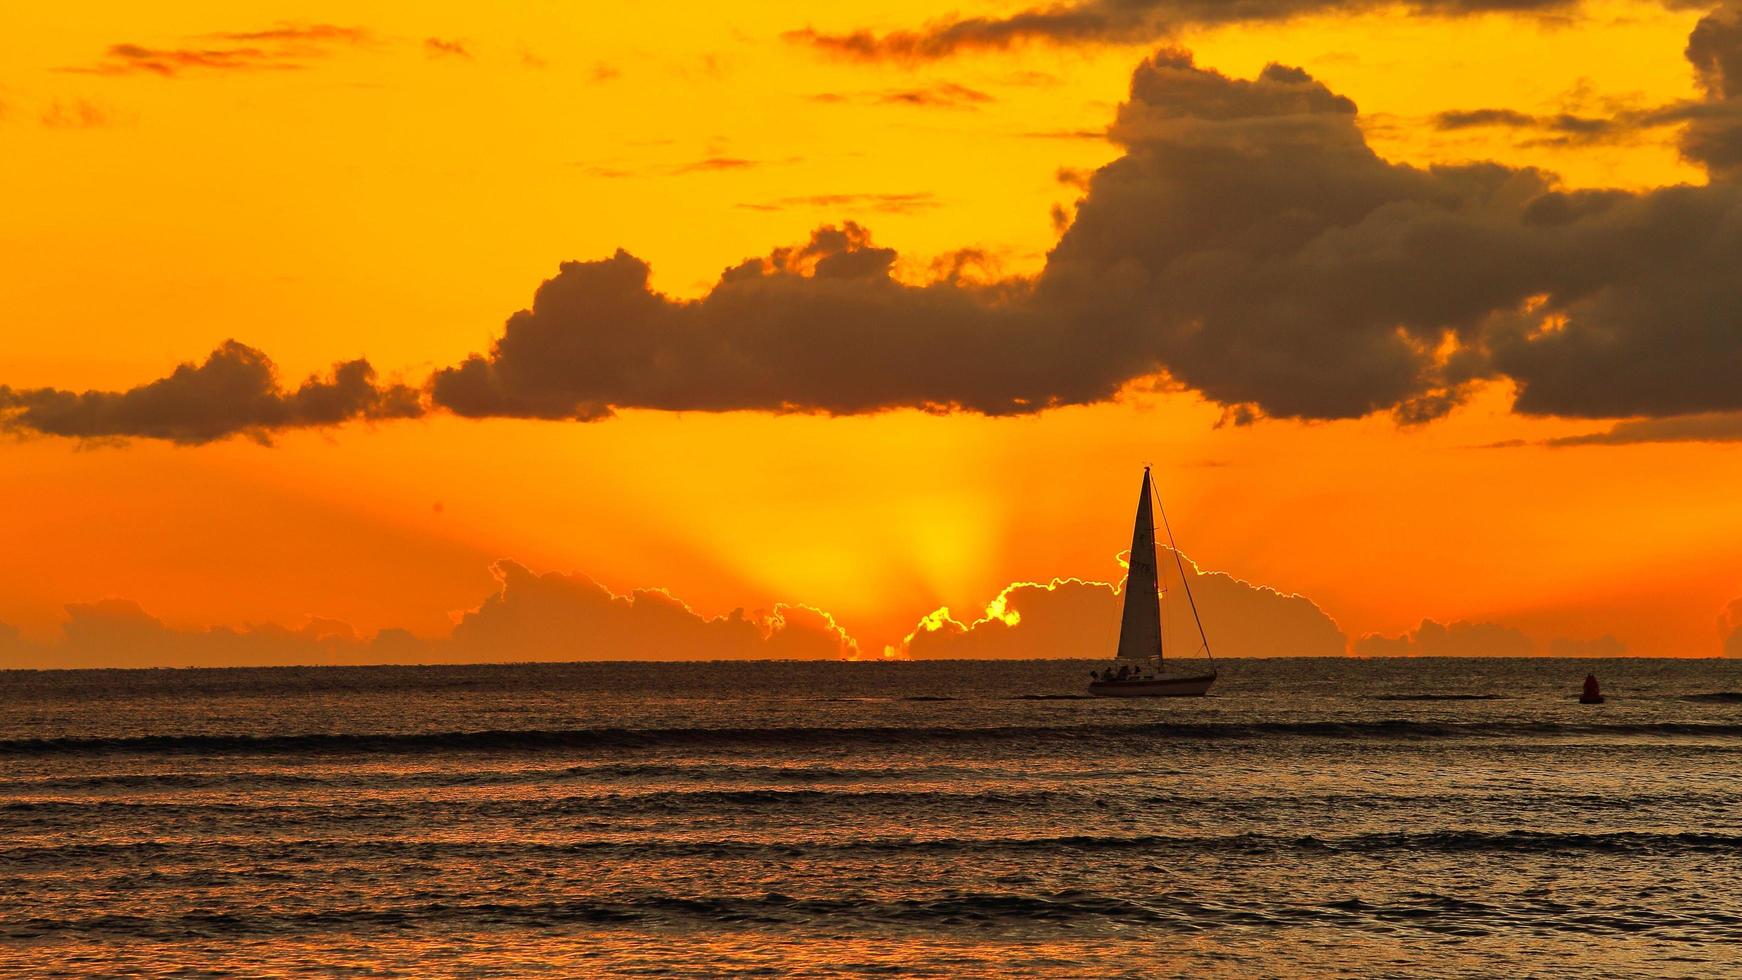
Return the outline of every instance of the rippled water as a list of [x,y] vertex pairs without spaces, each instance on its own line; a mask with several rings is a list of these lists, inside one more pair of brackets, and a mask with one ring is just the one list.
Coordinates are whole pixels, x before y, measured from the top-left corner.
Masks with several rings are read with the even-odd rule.
[[[1089,663],[577,665],[0,674],[0,971],[23,975],[314,971],[371,975],[878,974],[973,976],[1015,971],[1076,975],[1335,973],[1736,975],[1742,957],[1742,663],[1715,661],[1235,661],[1208,700],[1075,700]],[[1587,668],[1602,677],[1610,703],[1587,708],[1572,701]]]

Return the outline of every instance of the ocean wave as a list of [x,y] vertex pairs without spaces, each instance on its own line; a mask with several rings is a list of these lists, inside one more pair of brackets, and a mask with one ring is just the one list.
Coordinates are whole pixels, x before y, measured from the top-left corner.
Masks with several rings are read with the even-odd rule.
[[262,867],[277,862],[311,863],[399,860],[503,863],[533,859],[788,859],[832,860],[855,856],[876,858],[933,854],[951,857],[1004,853],[1114,855],[1148,863],[1163,858],[1215,853],[1263,856],[1283,854],[1380,855],[1487,853],[1637,856],[1735,855],[1742,847],[1742,834],[1703,832],[1570,832],[1440,830],[1381,832],[1336,836],[1245,833],[1226,835],[1078,835],[1022,837],[930,837],[800,838],[779,840],[668,838],[545,840],[432,840],[416,838],[223,838],[23,845],[0,848],[0,858],[20,868],[36,865],[60,867],[112,863],[131,869],[147,865],[188,867],[213,862],[228,866]]
[[1450,693],[1448,694],[1398,694],[1373,696],[1371,700],[1384,701],[1421,701],[1425,702],[1446,701],[1472,701],[1505,700],[1507,696],[1490,694],[1462,693]]
[[409,788],[582,783],[613,780],[693,783],[748,781],[790,785],[816,785],[888,781],[929,782],[1004,774],[1002,769],[956,764],[867,766],[845,765],[790,765],[699,761],[694,763],[648,762],[608,762],[550,768],[534,767],[395,770],[363,767],[330,770],[317,775],[276,770],[243,769],[193,772],[92,773],[67,776],[0,778],[0,801],[10,796],[62,793],[169,793],[190,791],[277,788],[352,788],[386,790]]
[[901,898],[864,894],[817,896],[767,891],[757,895],[685,894],[659,891],[547,901],[478,901],[472,896],[423,895],[420,901],[310,909],[251,904],[151,916],[132,914],[20,917],[4,927],[7,938],[69,937],[191,939],[415,930],[463,927],[561,928],[565,926],[795,927],[842,929],[848,922],[919,927],[1070,927],[1079,923],[1108,922],[1193,931],[1223,928],[1287,928],[1310,926],[1413,928],[1433,933],[1514,928],[1596,935],[1634,935],[1659,931],[1714,941],[1735,941],[1742,929],[1736,917],[1723,912],[1587,904],[1577,909],[1546,899],[1480,899],[1428,891],[1311,901],[1279,902],[1262,899],[1206,901],[1176,893],[1115,895],[1081,888],[1033,893],[962,889]]
[[979,727],[824,727],[507,730],[355,734],[226,735],[156,735],[110,738],[0,739],[0,755],[37,755],[127,753],[283,754],[480,752],[770,745],[783,746],[924,743],[947,741],[1058,741],[1244,739],[1280,737],[1342,739],[1502,738],[1580,736],[1742,738],[1742,724],[1681,722],[1567,723],[1544,721],[1450,722],[1388,718],[1384,720],[1247,723],[1165,723]]
[[1681,700],[1692,702],[1734,704],[1742,704],[1742,692],[1722,691],[1688,695],[1681,698]]
[[394,797],[261,803],[227,798],[190,800],[176,797],[0,800],[0,815],[52,816],[62,819],[113,814],[139,814],[180,821],[205,816],[273,820],[277,825],[338,823],[380,819],[398,824],[415,815],[431,820],[439,816],[528,820],[558,815],[607,816],[659,814],[692,815],[711,810],[809,812],[823,809],[912,808],[928,807],[943,811],[964,807],[1009,809],[1053,805],[1073,800],[1083,804],[1094,798],[1089,794],[1058,790],[1003,790],[889,789],[847,790],[750,788],[595,792],[526,798],[455,800],[423,800]]

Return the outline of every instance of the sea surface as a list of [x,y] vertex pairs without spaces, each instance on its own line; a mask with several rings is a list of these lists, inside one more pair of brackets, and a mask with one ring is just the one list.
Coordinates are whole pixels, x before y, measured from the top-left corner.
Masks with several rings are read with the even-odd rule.
[[[1092,662],[612,664],[0,673],[0,973],[19,975],[671,976],[733,974],[776,976],[1202,975],[1735,976],[1742,974],[1742,663],[1732,661],[1269,660],[1226,662],[1212,698],[1112,701],[1078,699]],[[1610,702],[1589,708],[1573,700],[1588,669],[1598,673]]]

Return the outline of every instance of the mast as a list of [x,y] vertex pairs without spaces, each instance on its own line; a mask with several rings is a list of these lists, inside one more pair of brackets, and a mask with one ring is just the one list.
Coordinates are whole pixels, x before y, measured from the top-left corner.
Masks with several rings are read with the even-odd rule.
[[1123,596],[1123,609],[1116,659],[1147,660],[1152,657],[1159,663],[1162,656],[1162,646],[1155,525],[1151,502],[1152,490],[1149,467],[1145,467],[1135,521],[1128,563],[1128,574]]

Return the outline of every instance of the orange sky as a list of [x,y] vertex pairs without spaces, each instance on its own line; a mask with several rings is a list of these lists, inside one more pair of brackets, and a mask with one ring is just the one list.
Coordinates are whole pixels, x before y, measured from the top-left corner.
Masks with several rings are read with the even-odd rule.
[[[937,606],[976,610],[1012,581],[1116,577],[1140,465],[1152,463],[1184,549],[1204,567],[1314,599],[1350,637],[1407,630],[1423,619],[1503,622],[1540,640],[1614,635],[1635,655],[1716,655],[1722,609],[1742,593],[1742,452],[1721,441],[1542,447],[1543,439],[1604,430],[1610,423],[1515,416],[1502,380],[1437,422],[1401,427],[1391,418],[1217,426],[1222,410],[1190,391],[1146,392],[1016,419],[899,411],[852,417],[626,410],[601,423],[426,416],[184,446],[139,438],[115,445],[16,433],[0,440],[0,622],[51,639],[69,603],[124,596],[177,628],[337,618],[367,632],[393,626],[436,637],[492,589],[492,560],[587,574],[615,591],[662,586],[705,615],[799,601],[828,610],[869,651],[896,642]],[[411,385],[487,345],[562,260],[603,258],[621,246],[652,263],[655,287],[678,297],[701,296],[723,268],[839,220],[856,220],[904,257],[901,275],[923,278],[925,259],[968,246],[987,249],[1004,275],[1033,275],[1058,237],[1049,210],[1080,195],[1059,176],[1110,162],[1118,147],[1077,133],[1107,126],[1138,62],[1158,43],[1021,47],[914,64],[843,62],[781,37],[788,30],[907,29],[937,16],[929,3],[836,4],[807,17],[787,5],[666,4],[588,12],[562,5],[241,3],[26,5],[0,13],[0,182],[11,190],[0,230],[0,385],[119,389],[153,380],[232,337],[269,353],[287,383],[354,356]],[[1387,159],[1417,164],[1488,159],[1555,170],[1567,186],[1642,189],[1706,178],[1677,154],[1672,132],[1604,145],[1554,146],[1500,130],[1435,131],[1434,113],[1483,106],[1540,114],[1668,103],[1698,94],[1682,48],[1701,12],[1647,3],[1594,3],[1561,20],[1411,18],[1395,12],[1182,32],[1199,65],[1248,79],[1272,59],[1300,66],[1359,105],[1368,142]],[[163,50],[237,46],[211,36],[321,23],[358,29],[341,39],[305,40],[272,56],[294,67],[117,71],[112,44]],[[1021,4],[980,3],[969,12],[1010,12]]]

